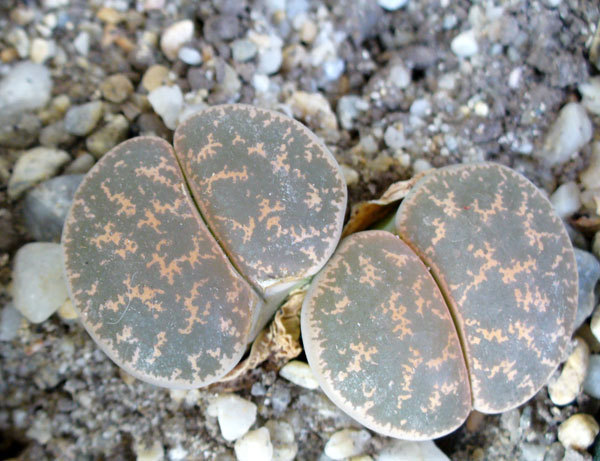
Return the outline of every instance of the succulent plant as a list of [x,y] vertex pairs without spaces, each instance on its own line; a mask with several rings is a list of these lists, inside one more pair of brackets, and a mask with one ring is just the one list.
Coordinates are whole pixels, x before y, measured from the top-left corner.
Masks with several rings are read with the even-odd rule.
[[303,304],[301,324],[305,353],[324,391],[341,408],[365,426],[388,436],[417,440],[440,437],[461,425],[471,410],[495,414],[516,407],[533,396],[542,387],[559,364],[571,335],[577,306],[577,272],[572,246],[560,219],[556,216],[550,203],[533,184],[514,171],[495,163],[445,167],[421,178],[399,206],[395,221],[397,235],[383,231],[364,231],[347,237],[313,282]]
[[305,126],[278,113],[243,105],[224,105],[198,112],[175,130],[174,149],[160,138],[142,137],[123,142],[104,156],[85,178],[76,193],[63,233],[65,269],[71,297],[89,334],[115,362],[137,378],[154,384],[182,388],[201,387],[219,379],[239,362],[247,346],[289,291],[316,273],[332,255],[341,232],[346,203],[346,186],[334,157]]

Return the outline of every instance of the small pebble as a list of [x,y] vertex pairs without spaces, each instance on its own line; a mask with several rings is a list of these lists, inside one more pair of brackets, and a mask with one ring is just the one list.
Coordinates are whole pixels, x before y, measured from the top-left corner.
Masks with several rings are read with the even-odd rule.
[[361,454],[366,448],[367,444],[371,438],[371,436],[369,432],[365,430],[351,429],[343,429],[333,434],[325,445],[324,453],[330,458],[334,460],[342,460],[342,459]]
[[349,166],[348,166],[344,164],[340,165],[341,170],[346,182],[347,186],[351,186],[356,185],[359,181],[360,177],[358,172],[354,169]]
[[25,191],[39,183],[54,176],[58,172],[60,168],[70,160],[70,156],[65,151],[53,148],[43,147],[37,147],[23,153],[18,159],[13,169],[8,185],[8,197],[14,200],[20,197]]
[[582,413],[578,413],[570,417],[559,426],[558,431],[558,439],[566,449],[572,448],[578,450],[585,450],[592,444],[599,431],[599,426],[595,419],[590,415]]
[[141,82],[141,86],[149,92],[151,92],[161,86],[166,82],[170,70],[166,67],[161,65],[153,65],[147,69],[142,78]]
[[173,130],[176,128],[178,119],[183,107],[183,94],[178,86],[161,86],[149,93],[148,99],[154,110],[162,119],[165,124],[169,129]]
[[428,161],[424,159],[416,159],[413,164],[413,172],[415,175],[429,170],[433,168],[429,161]]
[[296,360],[294,360],[287,363],[280,371],[280,376],[297,385],[309,389],[315,389],[319,388],[319,384],[314,375],[311,369],[307,363]]
[[57,311],[57,313],[62,320],[68,321],[77,319],[79,316],[78,312],[75,309],[70,299],[67,299],[60,307]]
[[34,440],[40,444],[43,445],[47,443],[51,440],[52,436],[52,421],[48,417],[48,416],[45,412],[41,410],[36,412],[32,423],[27,430],[25,434],[27,437]]
[[48,59],[54,55],[56,46],[54,42],[40,38],[35,38],[31,43],[29,55],[30,58],[33,63],[41,64]]
[[428,99],[422,98],[414,101],[411,105],[409,110],[411,114],[422,118],[431,115],[431,104]]
[[582,95],[582,99],[581,104],[591,113],[596,115],[600,115],[600,77],[593,77],[588,81],[579,85],[578,89],[580,94]]
[[544,461],[544,457],[546,452],[546,447],[543,445],[525,442],[521,444],[520,448],[521,450],[521,456],[520,461]]
[[64,120],[60,120],[52,124],[46,126],[40,131],[39,141],[42,146],[51,147],[68,146],[74,143],[76,138],[66,131]]
[[337,131],[337,119],[331,108],[328,100],[320,93],[309,93],[301,91],[295,91],[286,102],[292,109],[294,116],[303,120],[309,125],[313,126],[317,129],[323,129],[329,131]]
[[403,128],[391,125],[386,128],[386,130],[384,133],[384,141],[387,146],[392,149],[400,149],[404,147],[407,142],[405,138]]
[[585,393],[597,399],[600,399],[600,355],[595,354],[590,356],[589,361],[588,371],[583,385],[583,389]]
[[364,100],[359,96],[353,95],[347,95],[341,97],[338,101],[336,111],[342,128],[349,130],[353,129],[355,120],[360,116],[360,114],[368,110],[369,106],[368,102]]
[[97,158],[99,158],[111,149],[121,142],[127,139],[129,132],[129,123],[125,116],[118,114],[105,125],[90,135],[86,140],[86,146],[89,152]]
[[594,142],[592,149],[592,153],[589,161],[589,165],[580,175],[580,180],[583,186],[587,189],[591,189],[600,188],[600,142]]
[[134,447],[134,451],[136,455],[136,461],[164,461],[164,449],[162,444],[159,440],[155,440],[151,445],[141,442],[135,443]]
[[46,181],[38,185],[26,194],[23,206],[23,214],[26,230],[37,241],[60,241],[63,225],[72,202],[74,194],[83,179],[83,175],[63,175]]
[[298,451],[298,446],[295,440],[294,432],[292,426],[288,423],[284,421],[268,420],[265,425],[269,432],[271,442],[273,446],[273,461],[293,461]]
[[263,50],[259,50],[258,55],[258,59],[257,68],[256,72],[261,74],[270,75],[276,73],[280,68],[283,60],[282,51],[281,47],[270,47]]
[[79,54],[83,56],[87,56],[89,52],[90,44],[90,35],[86,32],[82,32],[77,35],[73,42],[73,45],[75,49]]
[[3,114],[0,113],[0,146],[18,149],[23,149],[29,147],[35,143],[38,137],[38,133],[43,133],[40,130],[42,124],[39,118],[35,115],[30,113],[7,112]]
[[53,85],[49,70],[42,65],[29,62],[23,62],[14,66],[0,82],[0,113],[5,114],[9,112],[18,113],[43,108],[49,102]]
[[14,339],[18,336],[18,331],[21,325],[23,317],[19,311],[15,308],[13,303],[11,302],[5,304],[0,313],[0,341],[10,341]]
[[401,8],[407,4],[409,0],[377,0],[378,5],[385,9],[386,10],[390,11],[394,11]]
[[552,402],[556,405],[566,405],[574,401],[580,393],[585,379],[589,364],[590,353],[589,348],[583,339],[577,337],[573,340],[575,344],[572,352],[568,358],[557,380],[548,384],[548,391]]
[[554,165],[563,163],[576,153],[592,139],[593,131],[592,124],[583,106],[578,103],[573,102],[567,104],[561,109],[557,118],[550,128],[546,136],[543,149],[537,155],[542,158],[550,165]]
[[273,461],[273,446],[270,439],[270,435],[268,429],[264,427],[249,432],[235,442],[234,448],[237,460],[240,461]]
[[410,70],[402,63],[396,63],[390,68],[389,75],[389,80],[392,85],[398,88],[403,89],[407,88],[410,84],[412,79]]
[[93,166],[95,162],[94,157],[90,154],[84,152],[72,161],[65,169],[63,174],[69,175],[80,174],[84,174],[88,172]]
[[202,64],[202,55],[197,49],[185,46],[183,46],[178,53],[178,58],[185,63],[192,66],[196,66]]
[[575,257],[577,264],[579,288],[578,307],[574,328],[579,328],[584,321],[591,315],[595,305],[595,295],[594,291],[597,283],[600,278],[600,264],[597,258],[591,253],[575,248],[574,249]]
[[478,53],[479,49],[474,30],[468,30],[461,33],[454,38],[451,42],[451,50],[459,57],[467,58],[473,56]]
[[184,20],[175,23],[165,29],[162,33],[160,41],[160,45],[161,49],[167,58],[172,61],[177,59],[179,50],[184,44],[193,38],[194,30],[194,23],[190,20]]
[[579,210],[581,203],[579,191],[579,188],[574,181],[570,181],[559,186],[550,197],[550,200],[558,216],[564,219],[570,216]]
[[127,76],[120,74],[114,74],[116,75],[109,76],[102,84],[100,88],[102,92],[104,99],[116,103],[122,103],[133,93],[134,89],[133,85]]
[[65,116],[65,128],[68,133],[78,136],[85,136],[92,131],[101,119],[103,112],[103,103],[100,101],[93,101],[81,105],[73,106],[68,110]]
[[217,417],[223,438],[228,441],[233,441],[239,438],[246,433],[256,420],[257,408],[255,404],[234,394],[223,394],[216,399],[208,408],[208,414]]
[[431,441],[417,442],[413,441],[393,440],[380,453],[375,459],[379,461],[449,461],[449,458]]
[[257,54],[258,50],[257,46],[251,41],[247,39],[242,39],[234,41],[231,45],[232,56],[235,61],[240,62],[245,62],[253,58]]
[[66,284],[63,273],[63,264],[62,249],[59,244],[51,243],[30,243],[21,247],[16,253],[13,271],[13,299],[15,308],[30,321],[34,323],[41,323],[49,317],[65,302],[68,297]]

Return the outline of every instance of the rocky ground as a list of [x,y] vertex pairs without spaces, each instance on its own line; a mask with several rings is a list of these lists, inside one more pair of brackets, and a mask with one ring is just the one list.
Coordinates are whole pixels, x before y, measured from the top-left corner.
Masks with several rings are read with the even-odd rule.
[[[272,460],[398,459],[583,460],[593,458],[600,393],[600,320],[595,287],[600,275],[600,237],[593,238],[600,227],[600,6],[589,0],[338,0],[51,0],[27,1],[0,1],[0,403],[0,458],[53,459],[226,460],[237,459]],[[253,371],[249,385],[232,396],[209,390],[182,392],[152,387],[123,374],[95,345],[76,320],[61,280],[60,252],[51,244],[19,251],[28,241],[57,242],[71,197],[82,177],[104,153],[121,141],[139,134],[154,134],[170,140],[175,126],[197,109],[224,102],[243,102],[277,110],[300,119],[323,139],[342,166],[348,184],[351,203],[378,196],[389,184],[430,168],[461,162],[491,160],[511,166],[545,190],[569,227],[577,252],[580,277],[579,330],[568,360],[549,385],[523,407],[498,416],[472,415],[464,427],[434,445],[396,442],[359,428],[320,392],[291,382],[266,366]],[[35,310],[13,301],[19,293],[36,298]],[[42,275],[51,281],[41,288],[32,282]]]

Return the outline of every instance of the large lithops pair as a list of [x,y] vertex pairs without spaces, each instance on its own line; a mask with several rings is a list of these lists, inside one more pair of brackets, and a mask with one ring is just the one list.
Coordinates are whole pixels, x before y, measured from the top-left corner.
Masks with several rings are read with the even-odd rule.
[[452,431],[464,422],[472,408],[485,413],[498,413],[516,407],[533,396],[544,385],[561,360],[572,331],[577,304],[577,272],[570,240],[547,199],[527,180],[508,168],[493,164],[447,166],[420,179],[400,205],[395,220],[396,235],[383,231],[367,231],[348,236],[314,281],[305,300],[302,313],[302,334],[307,357],[325,392],[338,405],[364,425],[386,435],[415,440],[436,438]]
[[219,379],[238,363],[252,339],[276,309],[288,292],[318,271],[333,253],[340,235],[346,204],[346,186],[334,157],[302,124],[276,113],[238,104],[203,110],[178,127],[174,136],[174,149],[160,138],[142,137],[126,141],[104,156],[86,177],[77,192],[63,234],[66,273],[71,296],[87,331],[113,360],[131,374],[155,385],[184,388],[202,387]]
[[204,386],[220,379],[237,364],[252,339],[289,292],[321,271],[311,286],[303,306],[302,333],[307,356],[327,395],[351,416],[376,431],[400,438],[421,439],[438,437],[461,425],[471,409],[496,413],[518,405],[533,395],[546,381],[559,362],[571,332],[577,297],[575,262],[568,237],[546,198],[529,182],[508,168],[490,164],[444,168],[421,178],[401,205],[396,220],[397,235],[382,231],[361,232],[346,238],[328,263],[340,236],[346,201],[346,187],[333,156],[304,126],[279,114],[247,106],[228,105],[199,112],[176,130],[174,148],[158,138],[141,137],[122,143],[101,159],[79,188],[63,234],[66,271],[72,298],[88,331],[113,360],[136,377],[158,385],[187,388]]

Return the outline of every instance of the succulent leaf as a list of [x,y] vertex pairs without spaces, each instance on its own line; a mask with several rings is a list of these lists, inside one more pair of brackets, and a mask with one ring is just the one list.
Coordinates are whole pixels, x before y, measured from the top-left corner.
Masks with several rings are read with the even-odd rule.
[[533,184],[515,171],[497,164],[485,163],[453,166],[440,169],[422,179],[402,202],[397,214],[396,222],[399,235],[411,245],[431,268],[446,296],[463,340],[471,380],[474,409],[488,413],[500,412],[516,407],[533,396],[547,381],[560,362],[571,335],[577,304],[577,271],[571,243],[561,221],[556,215],[550,203]]
[[404,439],[421,440],[439,437],[457,428],[469,414],[471,403],[467,373],[458,337],[442,296],[424,264],[404,242],[387,231],[365,231],[347,237],[326,266],[315,279],[304,302],[301,322],[306,355],[323,389],[332,400],[363,425],[383,434]]

